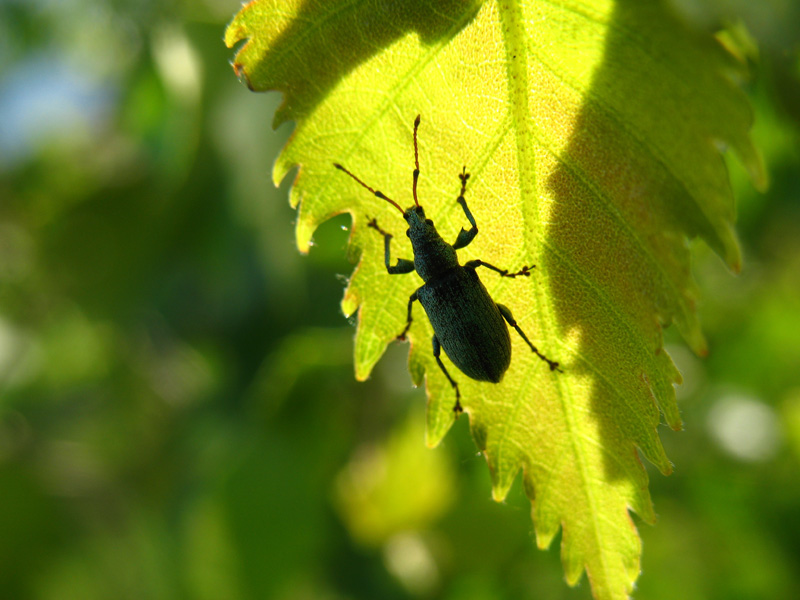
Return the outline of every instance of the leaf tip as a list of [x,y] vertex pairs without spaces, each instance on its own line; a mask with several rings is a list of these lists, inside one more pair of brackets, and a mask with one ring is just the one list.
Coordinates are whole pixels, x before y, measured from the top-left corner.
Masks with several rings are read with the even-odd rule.
[[[695,354],[703,358],[707,357],[709,353],[708,343],[704,335],[699,330],[688,338],[689,345]],[[678,384],[683,382],[682,375]]]
[[223,39],[227,48],[233,48],[242,38],[242,29],[239,25],[236,18],[227,26]]
[[516,469],[510,468],[500,468],[496,465],[491,471],[493,481],[492,488],[492,497],[495,502],[504,502],[508,494],[516,476]]
[[360,299],[357,294],[351,291],[351,288],[348,286],[340,304],[341,310],[346,317],[349,317],[355,313],[360,303]]
[[435,411],[435,406],[433,405],[429,395],[425,438],[426,444],[429,448],[433,448],[437,447],[453,425],[455,421],[453,415],[452,410],[448,409]]
[[235,61],[230,64],[231,65],[237,78],[246,85],[250,92],[254,92],[258,91],[252,84],[243,64]]
[[449,429],[450,428],[432,427],[434,428],[429,427],[426,429],[425,440],[426,446],[431,449],[438,447],[444,437]]
[[503,503],[508,495],[509,489],[504,487],[503,488],[495,486],[492,490],[492,498],[495,502],[499,503]]
[[765,193],[770,186],[770,181],[769,174],[764,161],[762,153],[755,147],[753,157],[745,164],[754,187],[759,193]]
[[302,254],[308,254],[312,243],[313,232],[315,231],[316,225],[305,220],[299,219],[296,226],[296,241],[298,249]]
[[737,274],[741,273],[742,267],[742,259],[741,248],[731,227],[731,243],[728,245],[726,255],[726,263],[732,273]]
[[248,30],[244,22],[246,13],[256,1],[252,0],[242,6],[239,11],[230,22],[226,28],[224,35],[224,42],[228,48],[232,48],[239,42],[249,37]]
[[[671,475],[674,471],[674,466],[671,461],[667,461],[664,465],[659,467],[660,472],[665,476]],[[646,519],[648,523],[654,523],[656,519],[654,512],[651,519]]]
[[727,225],[724,246],[724,259],[729,269],[735,274],[740,274],[742,267],[742,258],[741,249],[734,229],[732,223]]

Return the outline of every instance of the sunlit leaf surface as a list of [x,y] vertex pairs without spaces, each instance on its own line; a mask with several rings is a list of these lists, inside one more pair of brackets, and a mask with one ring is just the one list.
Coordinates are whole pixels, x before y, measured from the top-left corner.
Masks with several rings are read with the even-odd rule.
[[[466,196],[481,232],[460,254],[461,261],[477,258],[510,269],[536,264],[532,278],[504,279],[486,270],[479,274],[495,300],[508,306],[534,345],[562,365],[564,373],[552,373],[512,331],[513,358],[501,384],[473,382],[444,360],[459,383],[474,438],[488,461],[496,500],[503,500],[521,467],[530,499],[538,545],[545,548],[562,527],[562,557],[568,583],[575,584],[586,568],[596,598],[626,598],[639,574],[640,543],[628,511],[651,523],[655,518],[639,453],[665,474],[672,470],[656,431],[662,419],[674,430],[681,427],[673,386],[681,377],[662,347],[662,327],[674,322],[690,346],[702,355],[706,346],[694,310],[696,291],[691,277],[687,239],[700,236],[736,271],[741,262],[732,227],[733,203],[720,149],[732,147],[758,185],[764,182],[761,165],[749,141],[750,111],[734,80],[739,65],[713,40],[687,32],[658,2],[504,1],[384,2],[255,0],[244,7],[227,29],[226,43],[240,46],[233,66],[253,90],[281,90],[286,98],[275,122],[295,121],[296,133],[274,167],[275,183],[299,166],[291,197],[298,209],[297,242],[304,252],[318,224],[342,211],[352,214],[351,256],[360,258],[342,304],[345,314],[359,313],[355,355],[356,377],[365,379],[388,345],[403,328],[408,297],[422,283],[416,274],[392,276],[384,270],[382,238],[366,226],[368,215],[394,234],[393,257],[412,258],[399,213],[332,167],[338,161],[405,207],[411,203],[412,121],[420,113],[420,200],[446,240],[454,241],[460,228],[469,226],[456,200],[462,165],[472,174]],[[411,333],[411,375],[429,390],[427,441],[437,445],[453,423],[453,392],[431,355],[431,327],[416,305]]]

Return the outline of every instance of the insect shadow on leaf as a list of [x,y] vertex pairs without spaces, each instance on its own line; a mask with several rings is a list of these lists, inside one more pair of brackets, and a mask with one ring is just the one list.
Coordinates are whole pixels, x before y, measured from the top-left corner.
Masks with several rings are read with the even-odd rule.
[[456,251],[469,245],[478,233],[476,222],[466,203],[465,196],[469,176],[465,166],[459,176],[461,187],[457,200],[471,226],[469,230],[461,229],[454,244],[449,244],[442,238],[418,201],[417,186],[420,172],[417,137],[420,115],[415,118],[413,138],[415,161],[413,176],[413,205],[404,211],[398,203],[368,185],[339,163],[333,165],[376,196],[397,208],[408,224],[406,235],[411,239],[414,260],[398,258],[395,265],[391,265],[390,250],[392,235],[379,226],[376,219],[367,217],[369,226],[384,237],[385,265],[389,274],[403,274],[416,271],[425,283],[409,296],[406,325],[397,338],[404,340],[412,322],[413,303],[418,300],[423,307],[434,330],[432,341],[433,354],[440,368],[455,391],[456,399],[453,409],[456,417],[462,412],[459,387],[442,362],[440,355],[442,348],[452,362],[467,376],[478,381],[500,382],[510,363],[511,345],[507,324],[513,327],[535,354],[549,365],[551,371],[561,371],[558,362],[549,359],[533,345],[517,323],[509,309],[493,300],[477,275],[477,267],[486,267],[505,277],[529,276],[535,265],[525,266],[513,273],[480,260],[470,260],[462,266],[458,260]]

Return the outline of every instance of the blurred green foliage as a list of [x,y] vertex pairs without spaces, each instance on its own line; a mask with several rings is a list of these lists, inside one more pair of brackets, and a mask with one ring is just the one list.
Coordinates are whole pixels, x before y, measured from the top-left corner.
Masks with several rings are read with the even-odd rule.
[[[340,217],[323,226],[308,257],[296,253],[286,192],[291,180],[275,191],[270,168],[289,131],[269,128],[279,96],[251,94],[234,79],[221,35],[238,2],[200,0],[172,3],[77,0],[68,3],[0,1],[0,597],[12,599],[117,598],[389,598],[588,598],[588,586],[565,586],[556,544],[547,553],[534,550],[528,503],[518,485],[503,506],[490,501],[489,473],[471,441],[464,418],[436,451],[423,448],[423,391],[411,389],[403,344],[393,345],[370,381],[358,385],[352,375],[352,325],[341,316],[338,303],[352,266],[345,261],[348,220]],[[645,550],[637,597],[651,599],[800,598],[800,12],[789,3],[717,3],[683,0],[677,3],[698,26],[713,30],[727,19],[742,17],[761,54],[750,54],[755,79],[748,85],[758,118],[754,133],[768,164],[773,185],[765,195],[754,192],[736,164],[730,164],[739,207],[745,271],[734,278],[704,246],[696,249],[696,273],[705,298],[700,309],[712,352],[706,360],[691,356],[673,331],[669,348],[687,380],[679,391],[686,432],[661,432],[676,471],[667,479],[652,471],[651,487],[661,523],[640,528]]]

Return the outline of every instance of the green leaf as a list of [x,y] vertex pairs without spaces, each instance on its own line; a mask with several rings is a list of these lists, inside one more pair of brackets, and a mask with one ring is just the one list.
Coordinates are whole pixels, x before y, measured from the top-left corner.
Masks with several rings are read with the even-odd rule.
[[[568,583],[575,584],[586,568],[596,598],[627,598],[639,573],[640,542],[629,515],[630,508],[648,523],[655,519],[639,452],[665,474],[672,470],[656,431],[662,417],[673,430],[681,427],[673,386],[681,377],[662,346],[662,327],[673,322],[696,353],[707,351],[695,312],[696,289],[691,276],[687,239],[703,238],[736,271],[741,263],[733,228],[734,208],[720,149],[731,146],[759,186],[764,184],[763,168],[748,136],[752,113],[735,83],[741,67],[715,40],[690,33],[657,2],[553,0],[371,2],[348,0],[255,0],[242,9],[225,33],[229,47],[247,39],[236,55],[234,67],[253,90],[280,90],[286,98],[274,121],[295,120],[296,132],[274,167],[276,184],[299,165],[290,201],[299,208],[297,238],[300,251],[307,251],[315,227],[342,211],[352,214],[351,251],[359,260],[342,304],[345,314],[358,313],[355,355],[356,376],[363,380],[404,325],[408,296],[422,283],[417,275],[389,276],[383,264],[383,239],[366,226],[368,215],[393,233],[392,258],[412,256],[398,212],[332,167],[337,161],[405,207],[411,204],[412,120],[421,113],[419,199],[445,239],[453,241],[466,220],[456,200],[462,165],[472,174],[466,196],[481,231],[473,243],[458,253],[462,262],[476,257],[509,270],[536,264],[532,278],[504,279],[489,271],[479,274],[495,300],[508,306],[527,335],[542,352],[561,363],[564,373],[552,373],[512,331],[513,358],[501,384],[473,382],[444,359],[460,386],[472,433],[491,470],[494,499],[502,501],[521,467],[539,546],[545,548],[562,527],[562,558]],[[416,383],[426,382],[429,396],[427,440],[437,445],[453,423],[454,393],[431,356],[431,326],[415,305],[409,367]]]

